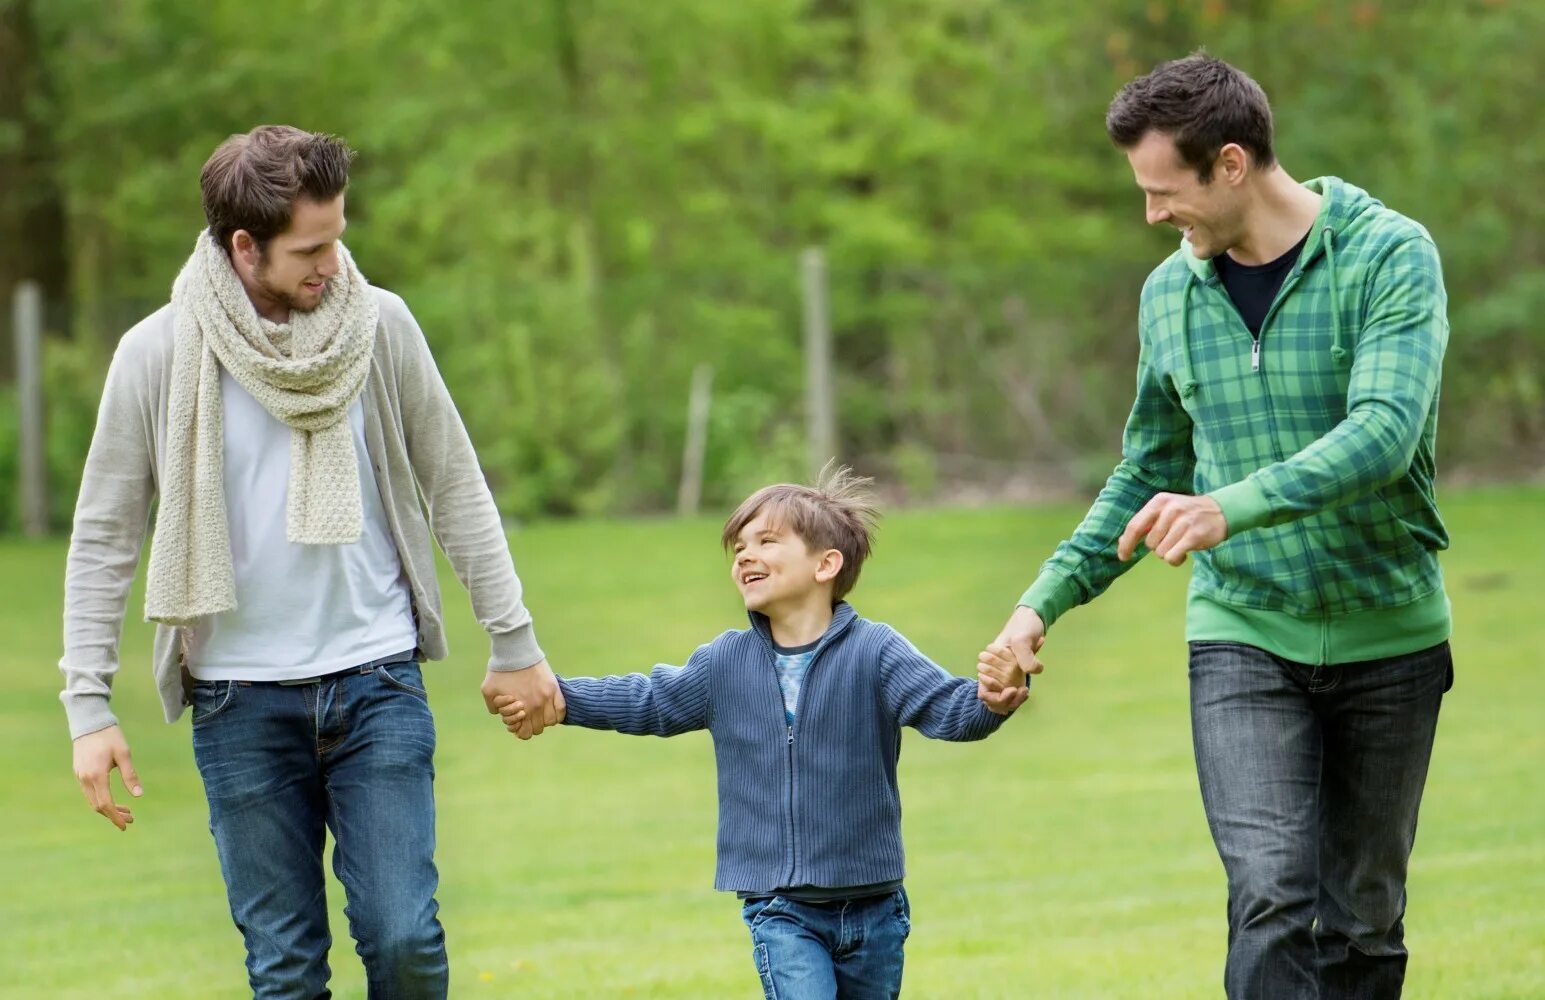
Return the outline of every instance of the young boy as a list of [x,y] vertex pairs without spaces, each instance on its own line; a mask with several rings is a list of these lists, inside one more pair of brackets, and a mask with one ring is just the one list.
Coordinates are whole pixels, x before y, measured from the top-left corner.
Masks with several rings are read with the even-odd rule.
[[[877,512],[861,480],[842,467],[810,487],[782,483],[764,488],[742,503],[725,525],[721,541],[734,554],[732,575],[750,616],[750,628],[726,632],[694,652],[684,667],[658,665],[651,674],[560,679],[569,725],[667,737],[707,727],[715,746],[719,803],[717,889],[738,893],[753,942],[756,963],[766,997],[896,997],[900,987],[910,911],[905,891],[897,771],[902,726],[913,726],[929,737],[958,741],[982,739],[1004,721],[977,699],[977,680],[951,676],[888,626],[860,618],[844,600],[868,555]],[[979,669],[1008,686],[1026,683],[1008,650],[984,651]],[[506,726],[517,728],[525,715],[520,701],[498,701]]]

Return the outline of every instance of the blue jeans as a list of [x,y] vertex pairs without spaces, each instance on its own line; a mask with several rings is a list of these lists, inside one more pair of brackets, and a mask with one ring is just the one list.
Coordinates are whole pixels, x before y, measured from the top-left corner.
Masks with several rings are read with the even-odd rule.
[[1441,701],[1454,676],[1448,643],[1412,654],[1351,664],[1316,666],[1285,660],[1250,645],[1200,641],[1190,646],[1190,679],[1194,747],[1205,812],[1229,881],[1229,942],[1224,984],[1229,997],[1262,1000],[1293,998],[1380,1000],[1401,995],[1407,958],[1403,937],[1406,874]]
[[248,979],[256,999],[314,1000],[330,997],[327,955],[331,944],[322,865],[325,826],[334,836],[333,868],[346,893],[349,927],[366,970],[370,1000],[444,998],[449,984],[443,932],[437,918],[433,782],[434,727],[418,664],[410,661],[363,668],[304,685],[220,681],[193,684],[193,751],[206,791],[213,834],[234,920],[246,943]]
[[894,998],[899,996],[903,969],[903,947],[910,930],[910,907],[905,891],[898,888],[894,893],[826,903],[806,903],[779,896],[748,899],[741,914],[751,931],[754,957],[766,1000],[830,1000],[834,998]]

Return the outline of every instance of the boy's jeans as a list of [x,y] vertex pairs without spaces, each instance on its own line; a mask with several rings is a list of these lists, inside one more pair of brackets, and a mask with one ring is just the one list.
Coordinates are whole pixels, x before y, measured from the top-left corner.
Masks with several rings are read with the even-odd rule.
[[193,688],[193,746],[210,808],[210,820],[233,917],[246,942],[248,978],[255,998],[327,999],[329,934],[322,863],[325,826],[334,836],[333,870],[345,889],[350,930],[365,966],[371,1000],[445,998],[449,983],[443,932],[437,918],[432,755],[436,736],[418,664],[407,661],[363,667],[306,684],[199,682]]
[[1250,645],[1198,641],[1189,647],[1194,748],[1205,811],[1228,877],[1229,944],[1224,983],[1229,997],[1263,1000],[1282,998],[1395,998],[1401,993],[1407,957],[1402,938],[1406,874],[1442,696],[1452,683],[1452,661],[1447,643],[1413,654],[1335,666],[1316,666],[1287,661]]
[[904,888],[884,895],[822,903],[806,903],[779,896],[748,899],[743,906],[743,918],[751,930],[754,956],[766,1000],[831,1000],[835,998],[896,998],[900,992],[903,967],[903,947],[910,930],[910,908]]

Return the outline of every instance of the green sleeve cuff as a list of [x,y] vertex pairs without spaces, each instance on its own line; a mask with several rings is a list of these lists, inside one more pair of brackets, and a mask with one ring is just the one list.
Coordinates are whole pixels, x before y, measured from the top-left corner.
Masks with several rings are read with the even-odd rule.
[[1227,523],[1229,537],[1233,537],[1245,531],[1264,526],[1270,522],[1272,512],[1269,501],[1263,490],[1254,478],[1250,477],[1223,487],[1208,494],[1220,507]]
[[1080,592],[1076,584],[1069,578],[1054,572],[1043,571],[1017,603],[1035,610],[1047,629],[1065,612],[1080,603]]

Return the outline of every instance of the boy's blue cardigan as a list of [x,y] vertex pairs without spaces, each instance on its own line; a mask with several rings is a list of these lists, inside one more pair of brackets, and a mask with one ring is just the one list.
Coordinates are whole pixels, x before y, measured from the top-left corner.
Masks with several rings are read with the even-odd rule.
[[650,674],[560,679],[569,724],[639,735],[671,736],[707,727],[713,738],[717,766],[719,811],[716,889],[759,894],[795,887],[846,888],[899,880],[904,876],[897,769],[902,726],[913,726],[929,737],[956,741],[981,740],[1004,721],[977,699],[975,678],[955,677],[927,658],[890,626],[862,619],[843,601],[818,644],[801,688],[793,727],[787,726],[768,619],[753,611],[750,629],[727,632],[695,651],[684,667],[659,665]]

